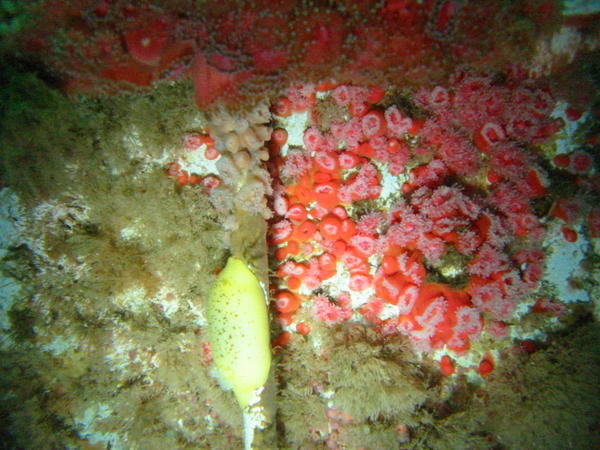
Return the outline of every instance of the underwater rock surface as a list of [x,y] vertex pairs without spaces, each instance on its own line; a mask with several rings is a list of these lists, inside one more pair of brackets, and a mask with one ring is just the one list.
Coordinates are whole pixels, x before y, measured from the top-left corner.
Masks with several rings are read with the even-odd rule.
[[44,449],[65,448],[243,448],[249,444],[238,402],[216,379],[206,318],[209,293],[231,255],[242,259],[268,293],[272,372],[261,398],[269,423],[255,423],[254,448],[449,448],[596,448],[600,443],[600,335],[599,82],[599,9],[582,9],[582,2],[413,0],[308,2],[210,1],[39,0],[26,5],[8,1],[0,5],[1,68],[0,113],[0,383],[2,448]]

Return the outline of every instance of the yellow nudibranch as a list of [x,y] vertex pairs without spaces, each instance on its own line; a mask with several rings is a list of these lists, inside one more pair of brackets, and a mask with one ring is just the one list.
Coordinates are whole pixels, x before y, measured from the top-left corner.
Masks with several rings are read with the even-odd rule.
[[243,261],[232,256],[218,276],[210,292],[206,311],[209,338],[213,359],[220,377],[231,386],[242,410],[251,403],[255,391],[266,383],[269,373],[271,361],[271,354],[269,338],[269,324],[267,306],[264,293],[258,279]]

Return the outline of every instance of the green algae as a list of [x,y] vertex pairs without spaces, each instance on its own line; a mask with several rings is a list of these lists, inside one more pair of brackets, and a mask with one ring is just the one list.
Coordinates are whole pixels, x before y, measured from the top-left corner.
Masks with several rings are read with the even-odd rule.
[[600,328],[596,322],[584,322],[550,339],[546,347],[530,355],[520,352],[506,353],[500,367],[490,376],[486,385],[470,392],[457,393],[451,401],[450,413],[439,417],[432,426],[421,428],[418,433],[424,448],[452,449],[457,448],[534,448],[561,449],[566,447],[580,449],[596,447],[600,441],[597,412],[600,406],[600,390],[597,374],[600,367]]
[[[402,338],[384,339],[371,329],[361,325],[341,326],[328,329],[324,325],[312,331],[308,339],[296,337],[281,357],[281,369],[286,376],[281,388],[279,407],[282,429],[286,439],[285,447],[289,445],[293,448],[319,447],[326,440],[328,421],[325,411],[329,407],[342,412],[350,418],[343,424],[337,437],[338,443],[354,448],[375,448],[385,442],[398,443],[396,427],[400,424],[412,426],[428,420],[428,413],[421,407],[437,395],[435,374],[418,365]],[[313,339],[318,339],[321,343],[315,348]]]
[[[191,123],[203,123],[179,87],[166,86],[148,95],[135,94],[103,100],[81,98],[73,104],[31,73],[12,73],[2,93],[2,182],[16,191],[27,210],[24,220],[28,223],[19,247],[10,250],[3,261],[3,270],[8,270],[27,287],[18,303],[9,312],[13,342],[1,350],[3,374],[0,381],[3,423],[2,440],[9,446],[27,448],[81,447],[85,441],[115,445],[127,436],[128,444],[142,448],[192,448],[208,443],[228,447],[238,446],[239,438],[216,431],[221,427],[241,430],[235,402],[210,376],[202,347],[202,302],[226,254],[221,218],[210,205],[200,185],[182,190],[165,174],[164,163],[154,162],[166,151],[176,151]],[[213,414],[215,424],[206,421]]]

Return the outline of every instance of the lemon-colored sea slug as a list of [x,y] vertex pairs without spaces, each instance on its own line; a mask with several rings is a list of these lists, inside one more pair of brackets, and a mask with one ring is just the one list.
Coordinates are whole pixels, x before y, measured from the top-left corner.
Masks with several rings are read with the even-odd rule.
[[266,383],[269,374],[271,359],[268,313],[264,292],[258,279],[243,261],[232,256],[218,276],[210,292],[206,311],[212,356],[220,378],[231,387],[241,408],[244,409],[253,402],[258,389]]

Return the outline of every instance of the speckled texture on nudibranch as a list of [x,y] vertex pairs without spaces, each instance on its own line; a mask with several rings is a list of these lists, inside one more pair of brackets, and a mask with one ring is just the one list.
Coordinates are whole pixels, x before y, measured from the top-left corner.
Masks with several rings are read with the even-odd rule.
[[232,388],[241,407],[245,408],[250,402],[254,391],[264,385],[269,373],[271,358],[269,339],[269,325],[267,309],[264,293],[257,278],[242,260],[230,257],[225,267],[220,273],[210,292],[206,310],[209,338],[213,358],[221,379]]

